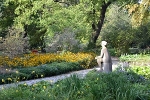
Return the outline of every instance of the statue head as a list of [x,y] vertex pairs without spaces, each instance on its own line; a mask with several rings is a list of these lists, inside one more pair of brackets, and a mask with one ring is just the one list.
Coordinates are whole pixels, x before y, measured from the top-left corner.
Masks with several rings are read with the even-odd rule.
[[102,41],[101,44],[102,46],[106,46],[107,44],[107,42],[106,41]]

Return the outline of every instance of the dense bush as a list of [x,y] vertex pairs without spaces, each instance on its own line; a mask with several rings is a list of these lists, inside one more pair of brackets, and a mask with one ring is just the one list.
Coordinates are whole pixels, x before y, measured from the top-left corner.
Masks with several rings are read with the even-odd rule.
[[55,34],[55,35],[52,39],[47,37],[45,40],[45,41],[47,44],[45,48],[46,52],[50,52],[65,51],[77,51],[82,50],[83,47],[80,46],[83,45],[79,42],[80,41],[76,39],[75,31],[74,33],[73,31],[69,29],[65,29],[64,32],[59,32],[61,33]]
[[23,34],[25,33],[20,31],[22,30],[18,29],[13,28],[15,27],[10,27],[9,29],[8,27],[8,32],[4,33],[6,34],[7,34],[7,35],[3,37],[2,41],[0,43],[0,48],[2,51],[2,55],[7,56],[10,58],[12,58],[16,56],[27,52],[29,48],[29,45],[28,38],[23,38]]
[[39,78],[52,76],[61,74],[73,71],[84,69],[84,68],[77,63],[66,62],[62,62],[60,63],[54,62],[54,63],[43,65],[37,67],[21,68],[13,69],[15,70],[9,73],[1,74],[0,77],[0,84],[5,84],[14,82],[18,82],[20,81],[34,79]]

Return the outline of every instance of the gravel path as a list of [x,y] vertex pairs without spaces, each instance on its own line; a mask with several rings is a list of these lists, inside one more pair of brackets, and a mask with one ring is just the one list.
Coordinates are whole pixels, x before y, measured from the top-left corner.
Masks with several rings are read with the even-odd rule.
[[[72,72],[68,73],[55,76],[43,78],[31,80],[19,82],[17,83],[8,84],[0,85],[0,90],[5,88],[14,87],[18,86],[20,84],[24,84],[31,85],[41,81],[48,81],[54,83],[58,81],[59,80],[61,80],[65,78],[69,77],[74,74],[75,74],[82,78],[90,71],[94,69],[99,70],[98,66],[97,68],[96,66],[95,68],[83,70],[77,71]],[[114,59],[113,61],[112,68],[113,66],[113,70],[117,67],[119,63],[118,60]]]

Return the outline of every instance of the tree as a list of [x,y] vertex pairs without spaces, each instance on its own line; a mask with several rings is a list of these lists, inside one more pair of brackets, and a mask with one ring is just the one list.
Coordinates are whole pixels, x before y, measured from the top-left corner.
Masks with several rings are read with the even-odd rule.
[[129,13],[132,17],[131,19],[133,27],[137,27],[141,25],[145,24],[150,21],[148,21],[150,18],[150,0],[140,0],[142,1],[137,4],[130,4],[125,7],[127,8]]
[[150,22],[148,22],[146,23],[142,25],[141,25],[137,28],[136,29],[134,37],[134,41],[133,42],[134,46],[138,47],[140,49],[145,49],[150,47],[150,27],[149,29],[150,25]]
[[2,0],[0,3],[0,13],[1,11],[0,16],[0,29],[1,27],[0,33],[0,37],[4,37],[3,38],[7,35],[8,29],[9,28],[12,26],[14,18],[16,17],[16,13],[15,15],[14,11],[16,7],[17,6],[12,4],[14,3],[11,2],[7,3],[11,6],[6,6],[8,7],[4,6],[4,0]]
[[74,3],[72,2],[68,4],[70,5],[72,4],[73,6],[62,6],[61,3],[68,3],[68,1],[60,2],[62,1],[57,2],[52,0],[43,0],[45,1],[37,0],[32,1],[30,0],[19,1],[13,0],[7,0],[3,3],[5,4],[4,7],[7,8],[9,7],[10,2],[14,5],[18,5],[12,8],[14,12],[15,16],[13,19],[13,22],[11,23],[16,29],[20,29],[23,31],[25,31],[24,37],[29,37],[31,47],[36,47],[41,46],[39,47],[43,48],[45,47],[44,38],[48,36],[50,37],[50,40],[55,34],[59,33],[65,29],[68,28],[72,29],[72,31],[76,33],[76,37],[82,41],[80,42],[82,42],[88,38],[86,34],[89,29],[89,25],[82,20],[84,15],[83,11],[84,9],[83,5],[77,5],[77,2]]
[[128,14],[125,9],[120,9],[120,6],[116,5],[118,4],[114,4],[110,6],[110,9],[105,20],[104,26],[101,32],[101,38],[102,40],[106,40],[108,42],[109,46],[113,47],[115,49],[116,55],[120,56],[120,55],[125,53],[129,53],[129,49],[130,45],[134,40],[134,34],[135,36],[134,32],[135,33],[133,29],[132,30],[132,26],[130,20],[130,18],[132,17],[128,16]]
[[[122,5],[129,4],[127,3],[131,3],[135,0],[89,0],[91,1],[86,0],[82,2],[86,3],[84,2],[89,2],[90,4],[88,5],[92,6],[90,8],[90,12],[87,14],[91,16],[89,17],[91,20],[91,22],[90,20],[93,31],[91,38],[92,38],[90,42],[90,44],[95,45],[99,35],[100,35],[101,30],[104,22],[105,16],[109,6],[113,3],[116,2],[120,3]],[[91,17],[92,15],[92,19]]]
[[[42,48],[44,48],[44,44],[43,39],[45,33],[47,29],[46,25],[42,25],[45,23],[41,21],[42,17],[43,11],[44,13],[43,9],[48,11],[46,13],[51,12],[51,6],[45,5],[44,6],[44,2],[37,1],[39,0],[33,1],[27,0],[21,1],[23,0],[18,1],[14,0],[4,0],[1,7],[2,15],[0,21],[1,24],[0,24],[2,28],[1,35],[2,36],[4,37],[6,35],[8,27],[13,27],[17,30],[21,30],[19,34],[20,34],[25,30],[24,38],[28,36],[30,37],[30,42],[31,46],[35,46],[36,43],[36,46],[42,46]],[[51,5],[54,3],[52,2],[50,4]],[[45,2],[45,3],[49,4],[50,3]],[[47,15],[45,14],[44,14],[45,16]],[[57,5],[56,8],[58,7]],[[39,23],[40,20],[41,22]],[[47,9],[44,9],[45,8]],[[32,33],[33,32],[35,33]]]
[[57,2],[64,6],[68,6],[66,7],[75,5],[79,4],[79,0],[54,0],[54,2]]
[[[100,33],[104,22],[105,16],[109,6],[115,2],[117,2],[122,3],[122,4],[130,2],[134,0],[126,0],[128,1],[122,0],[72,0],[5,0],[3,3],[3,7],[6,9],[10,7],[12,12],[13,12],[14,16],[12,19],[10,26],[14,26],[16,29],[20,29],[25,32],[24,37],[29,37],[31,46],[35,47],[39,46],[44,49],[46,43],[44,43],[44,38],[48,36],[51,38],[56,34],[59,33],[63,33],[64,29],[68,28],[73,30],[73,32],[75,32],[77,38],[80,39],[80,42],[87,42],[87,39],[89,39],[91,34],[89,33],[92,33],[91,40],[90,42],[95,44]],[[8,21],[7,15],[3,15]],[[6,13],[7,10],[3,10],[3,13]],[[14,5],[13,6],[12,8],[10,4]],[[3,20],[2,18],[1,23]],[[4,27],[7,28],[7,26]],[[93,28],[93,33],[92,31]]]

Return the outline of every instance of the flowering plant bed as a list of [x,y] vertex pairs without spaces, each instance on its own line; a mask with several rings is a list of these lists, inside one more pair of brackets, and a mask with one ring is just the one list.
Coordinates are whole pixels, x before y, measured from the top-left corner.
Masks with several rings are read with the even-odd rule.
[[55,62],[76,62],[81,63],[79,64],[86,68],[90,68],[90,67],[95,65],[96,63],[95,59],[93,58],[95,58],[95,54],[93,53],[86,53],[80,52],[78,53],[66,52],[62,54],[51,53],[41,54],[32,53],[30,54],[26,54],[22,56],[18,56],[11,59],[10,58],[5,56],[5,57],[0,56],[0,65],[6,66],[9,67],[31,67],[38,66],[44,64]]
[[1,56],[0,60],[4,62],[0,62],[1,66],[6,66],[8,67],[3,67],[3,69],[0,73],[0,84],[4,84],[16,82],[33,79],[45,77],[49,77],[55,75],[66,73],[72,71],[91,68],[95,66],[96,64],[96,62],[94,58],[95,56],[95,54],[91,53],[75,53],[67,52],[63,54],[25,54],[24,56],[18,57],[11,59],[7,57],[3,58]]

